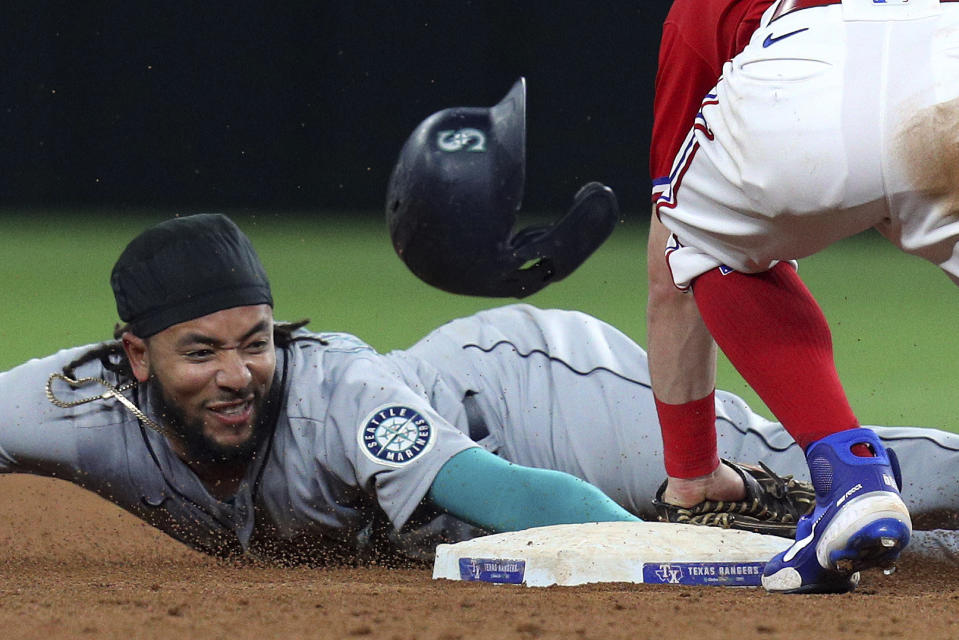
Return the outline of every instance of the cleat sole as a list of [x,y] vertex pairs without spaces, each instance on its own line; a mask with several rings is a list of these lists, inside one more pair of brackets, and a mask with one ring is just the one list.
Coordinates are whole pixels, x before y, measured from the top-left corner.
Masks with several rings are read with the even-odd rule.
[[842,548],[831,551],[828,557],[830,564],[843,573],[878,567],[888,567],[896,561],[909,540],[910,530],[898,519],[881,519],[871,523],[848,538],[846,545]]
[[854,571],[890,563],[896,559],[911,537],[912,526],[908,511],[898,494],[883,491],[864,495],[843,506],[826,529],[818,542],[817,555],[820,565],[827,568],[836,567],[839,561],[851,559]]

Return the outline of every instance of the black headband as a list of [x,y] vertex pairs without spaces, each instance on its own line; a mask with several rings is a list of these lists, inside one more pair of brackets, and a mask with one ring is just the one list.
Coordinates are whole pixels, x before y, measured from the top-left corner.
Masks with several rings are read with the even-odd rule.
[[110,277],[120,319],[129,324],[132,332],[139,337],[149,337],[175,324],[234,307],[263,304],[274,305],[265,271],[249,239],[229,218],[220,214],[201,214],[168,220],[146,230],[130,242],[117,261]]

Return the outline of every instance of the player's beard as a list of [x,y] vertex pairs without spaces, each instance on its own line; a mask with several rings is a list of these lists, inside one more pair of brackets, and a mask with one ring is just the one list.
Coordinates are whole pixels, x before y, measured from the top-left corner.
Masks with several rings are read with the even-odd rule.
[[[251,436],[241,443],[230,445],[223,445],[204,435],[204,426],[202,418],[190,418],[182,408],[171,398],[162,384],[156,376],[151,373],[149,387],[150,403],[154,413],[177,437],[184,447],[187,460],[192,463],[209,464],[229,464],[247,460],[252,457],[259,445],[266,430],[260,423],[265,403],[262,393],[253,390],[253,411],[250,418],[252,426]],[[236,396],[241,399],[249,394],[245,392]]]

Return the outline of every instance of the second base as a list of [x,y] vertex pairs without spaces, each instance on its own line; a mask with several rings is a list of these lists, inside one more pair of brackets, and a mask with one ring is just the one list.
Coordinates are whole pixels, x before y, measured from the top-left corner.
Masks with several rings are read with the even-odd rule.
[[632,523],[619,522],[558,525],[492,535],[453,544],[438,545],[432,578],[539,586],[570,585],[603,582],[619,582],[721,586],[759,586],[763,566],[770,558],[790,545],[792,540],[773,536],[701,526],[652,522]]

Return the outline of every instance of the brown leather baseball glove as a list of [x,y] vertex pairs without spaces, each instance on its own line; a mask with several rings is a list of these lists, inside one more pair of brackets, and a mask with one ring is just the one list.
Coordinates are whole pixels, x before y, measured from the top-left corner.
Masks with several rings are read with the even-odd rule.
[[799,518],[812,511],[815,505],[815,493],[810,483],[797,481],[791,476],[779,476],[761,461],[758,466],[749,465],[722,460],[722,462],[736,471],[743,479],[746,489],[746,498],[740,501],[715,501],[707,500],[691,507],[681,507],[663,502],[662,498],[667,482],[661,485],[653,501],[659,521],[712,526],[793,538]]

